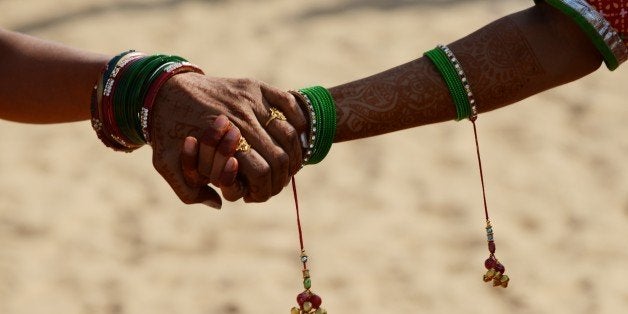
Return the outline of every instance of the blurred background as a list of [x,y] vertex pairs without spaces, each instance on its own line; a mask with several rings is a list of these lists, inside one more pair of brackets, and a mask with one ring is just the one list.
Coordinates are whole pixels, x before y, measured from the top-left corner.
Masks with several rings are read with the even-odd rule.
[[[628,70],[622,67],[613,74],[604,68],[584,79],[480,117],[479,128],[489,204],[497,242],[497,252],[512,280],[509,289],[495,289],[481,280],[487,255],[481,194],[471,126],[468,122],[449,122],[334,146],[324,163],[303,169],[298,176],[303,225],[315,292],[320,294],[329,313],[619,313],[628,306],[628,133]],[[172,314],[288,313],[302,287],[297,233],[292,196],[287,190],[265,204],[226,203],[221,211],[182,204],[152,167],[150,147],[128,154],[110,152],[97,139],[88,122],[49,126],[22,125],[0,120],[0,313],[5,314]],[[532,0],[325,0],[311,1],[289,0],[112,0],[0,0],[0,27],[111,55],[130,48],[183,55],[213,76],[254,77],[286,89],[318,84],[330,87],[387,69],[416,58],[439,43],[449,43],[503,16],[531,6]]]

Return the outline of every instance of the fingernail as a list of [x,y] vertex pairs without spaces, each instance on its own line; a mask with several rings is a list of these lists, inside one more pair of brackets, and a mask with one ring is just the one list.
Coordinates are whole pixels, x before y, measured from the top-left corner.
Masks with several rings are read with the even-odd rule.
[[227,161],[225,165],[225,171],[229,171],[233,172],[237,170],[237,161],[234,157],[230,157]]
[[207,206],[211,207],[217,210],[220,210],[221,208],[221,204],[211,200],[208,200],[201,203]]
[[188,137],[184,139],[184,144],[183,148],[185,152],[189,153],[193,153],[195,147],[195,143],[194,140],[189,137]]
[[223,129],[227,127],[229,123],[229,121],[227,117],[223,115],[219,115],[214,122],[215,127],[218,129]]
[[304,132],[300,134],[300,137],[302,148],[307,148],[308,146],[307,134]]

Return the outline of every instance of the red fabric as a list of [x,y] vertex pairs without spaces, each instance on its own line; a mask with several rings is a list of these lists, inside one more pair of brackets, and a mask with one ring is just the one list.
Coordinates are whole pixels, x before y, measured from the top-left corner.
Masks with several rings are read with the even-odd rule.
[[628,0],[587,0],[591,5],[595,6],[598,11],[603,15],[618,32],[626,44],[628,45]]

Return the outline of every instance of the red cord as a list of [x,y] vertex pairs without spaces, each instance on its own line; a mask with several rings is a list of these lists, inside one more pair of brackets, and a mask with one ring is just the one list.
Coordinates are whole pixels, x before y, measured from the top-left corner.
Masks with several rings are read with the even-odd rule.
[[[301,251],[303,253],[305,252],[304,248],[304,244],[301,225],[300,219],[299,206],[297,193],[295,177],[293,176],[291,182],[292,180],[292,186],[293,194],[295,202],[295,206],[296,214],[299,239]],[[307,262],[306,260],[303,264],[304,269],[307,269]]]
[[471,120],[471,121],[473,125],[475,141],[477,157],[479,166],[481,182],[483,199],[484,208],[486,220],[489,221],[489,217],[486,198],[485,187],[483,171],[480,155],[479,145],[477,131],[475,120]]

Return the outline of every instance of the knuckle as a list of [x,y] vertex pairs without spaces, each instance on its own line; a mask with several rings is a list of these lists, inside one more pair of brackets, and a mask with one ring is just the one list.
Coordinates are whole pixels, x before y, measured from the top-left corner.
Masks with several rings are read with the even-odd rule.
[[270,193],[259,193],[255,195],[254,194],[251,200],[253,202],[264,202],[270,199],[271,195]]
[[195,204],[195,199],[189,195],[187,194],[177,194],[181,201],[186,204]]
[[289,142],[290,143],[294,145],[298,145],[299,140],[297,132],[295,128],[289,128],[286,132],[284,136],[286,137]]
[[234,202],[242,198],[242,194],[241,196],[240,194],[231,192],[227,193],[223,191],[223,198],[228,201],[230,202]]
[[277,151],[279,152],[275,152],[273,158],[275,162],[274,163],[276,168],[278,168],[277,170],[281,171],[288,168],[290,160],[289,155],[283,151]]
[[255,172],[253,175],[253,179],[257,181],[265,181],[270,177],[271,173],[271,166],[265,163],[264,164],[260,164],[256,167]]

